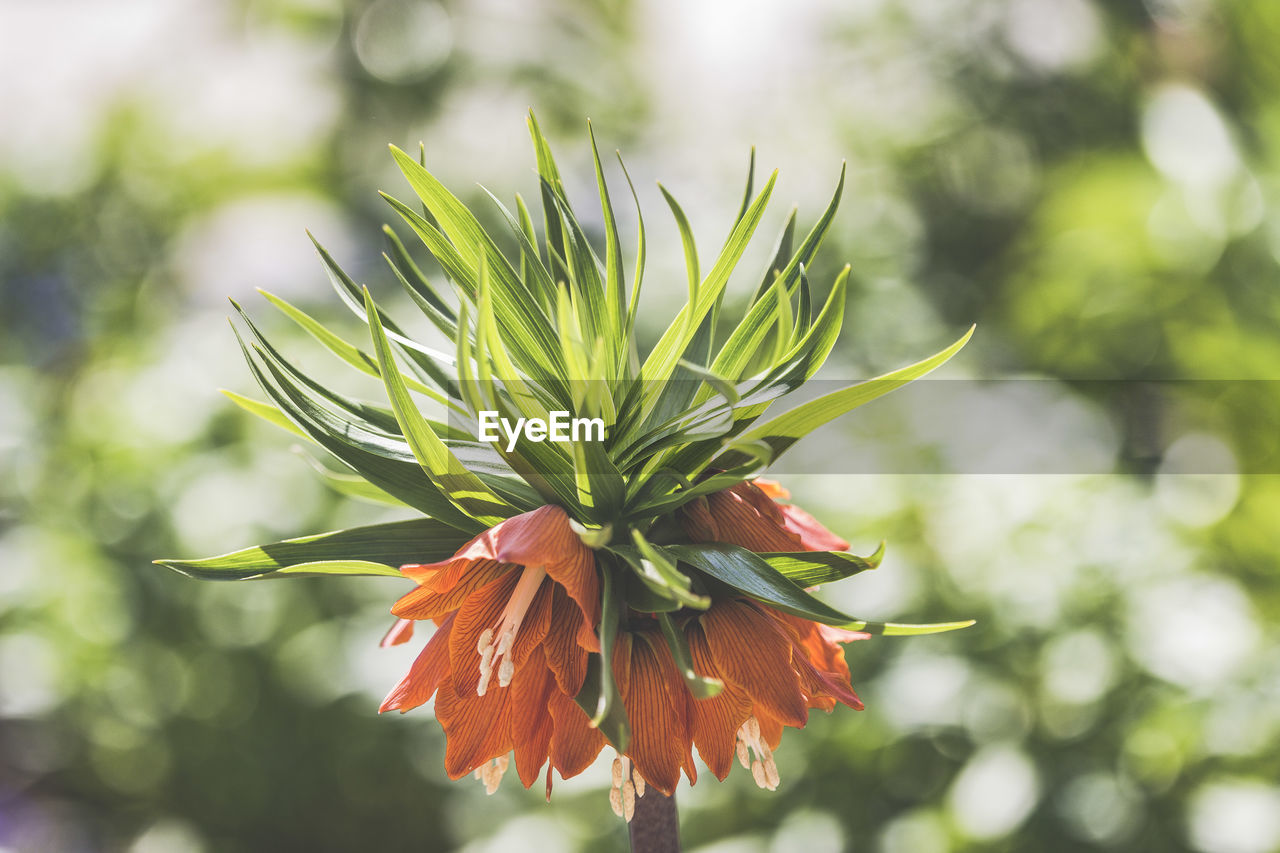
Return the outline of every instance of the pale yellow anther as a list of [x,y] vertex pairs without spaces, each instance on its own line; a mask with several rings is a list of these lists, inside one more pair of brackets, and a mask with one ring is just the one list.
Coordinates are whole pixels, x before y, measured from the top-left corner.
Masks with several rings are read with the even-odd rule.
[[[492,644],[494,634],[492,629],[485,629],[480,635],[477,647],[478,653],[484,655]],[[490,655],[493,653],[490,650]]]
[[509,686],[513,678],[515,666],[513,658],[508,657],[504,657],[499,668],[499,685],[504,687]]
[[747,744],[739,738],[736,743],[736,754],[739,762],[744,769],[750,769],[750,759]]
[[503,755],[486,763],[475,771],[476,777],[482,780],[485,786],[486,794],[491,795],[496,792],[509,765],[509,756]]
[[621,787],[623,780],[622,762],[620,758],[615,757],[612,763],[612,787]]
[[769,791],[775,791],[780,783],[780,778],[776,764],[772,758],[770,758],[764,761],[764,767]]
[[632,781],[628,780],[623,783],[621,788],[624,816],[625,820],[629,823],[633,819],[635,810],[636,789]]
[[646,783],[641,775],[633,770],[632,777],[634,784],[636,795],[642,797],[645,795]]
[[613,812],[620,817],[624,817],[623,800],[621,790],[616,787],[610,788],[610,802]]
[[767,776],[762,762],[758,758],[751,764],[751,772],[754,780],[758,787],[763,788],[768,788]]

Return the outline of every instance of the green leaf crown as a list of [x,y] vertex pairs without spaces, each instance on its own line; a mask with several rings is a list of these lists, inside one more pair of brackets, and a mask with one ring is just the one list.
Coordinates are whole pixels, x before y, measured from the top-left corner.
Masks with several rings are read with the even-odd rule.
[[[396,575],[399,564],[446,559],[475,534],[505,519],[550,503],[564,508],[606,569],[605,580],[633,610],[656,614],[709,605],[706,590],[720,583],[815,621],[888,633],[918,633],[963,625],[909,626],[857,621],[810,596],[803,588],[875,567],[882,552],[863,558],[839,551],[755,555],[732,545],[684,545],[662,533],[672,514],[691,501],[758,475],[808,432],[944,364],[968,341],[972,329],[948,348],[917,363],[814,399],[771,418],[765,411],[809,380],[828,357],[842,326],[849,267],[842,269],[822,306],[814,305],[807,270],[831,226],[844,185],[844,169],[827,208],[797,246],[795,211],[790,215],[744,314],[726,335],[722,309],[727,285],[762,220],[778,173],[755,192],[753,151],[742,203],[723,248],[704,275],[687,218],[674,197],[661,188],[681,235],[688,278],[688,299],[643,359],[636,341],[637,312],[645,270],[646,236],[637,196],[621,162],[638,221],[634,266],[625,266],[615,211],[593,134],[591,144],[604,228],[603,260],[574,213],[549,146],[530,114],[541,200],[541,239],[529,208],[517,194],[514,212],[490,194],[517,252],[505,253],[470,210],[416,159],[392,146],[392,153],[422,208],[383,195],[438,263],[456,292],[456,300],[428,279],[395,232],[386,226],[389,271],[414,305],[457,348],[447,354],[415,341],[316,243],[337,293],[370,329],[367,347],[349,342],[277,295],[263,295],[343,362],[382,383],[390,406],[354,400],[316,381],[278,351],[237,304],[251,337],[240,345],[269,403],[227,393],[235,403],[323,448],[338,467],[317,466],[331,486],[350,495],[411,507],[426,517],[268,544],[209,559],[156,561],[196,578],[231,579],[334,574]],[[554,410],[607,423],[605,440],[564,443],[481,441],[473,428],[483,410],[509,418],[546,419]],[[443,420],[425,416],[415,393],[445,413]]]

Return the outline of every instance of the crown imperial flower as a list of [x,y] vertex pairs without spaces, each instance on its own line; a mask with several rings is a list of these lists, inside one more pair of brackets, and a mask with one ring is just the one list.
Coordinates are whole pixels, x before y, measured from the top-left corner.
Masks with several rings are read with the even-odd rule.
[[670,796],[682,775],[696,782],[695,752],[719,780],[737,759],[761,788],[774,789],[782,782],[773,756],[785,727],[801,728],[812,709],[861,708],[841,644],[879,634],[924,633],[967,625],[874,625],[835,610],[809,590],[877,566],[883,550],[863,558],[759,474],[811,430],[941,365],[962,347],[973,330],[931,358],[768,416],[770,406],[811,379],[834,346],[843,319],[847,266],[819,305],[806,273],[834,218],[843,186],[843,170],[830,204],[798,244],[793,212],[743,316],[724,337],[726,287],[764,215],[777,173],[756,192],[753,153],[745,197],[716,260],[705,273],[679,203],[662,190],[680,228],[688,276],[688,299],[643,359],[634,333],[647,249],[640,211],[635,264],[628,277],[605,172],[591,139],[604,230],[603,260],[573,212],[548,143],[530,116],[542,207],[542,234],[519,195],[513,211],[496,203],[517,251],[505,254],[472,212],[415,159],[393,147],[394,157],[426,212],[387,196],[392,208],[429,251],[460,297],[456,303],[441,295],[391,227],[387,227],[389,272],[421,314],[456,346],[447,354],[417,342],[317,243],[320,257],[339,295],[369,329],[368,347],[349,342],[279,296],[265,297],[337,357],[381,386],[390,406],[355,401],[311,378],[272,345],[236,304],[250,339],[241,346],[267,401],[228,394],[239,406],[299,435],[330,460],[319,472],[334,489],[411,513],[403,520],[298,538],[206,559],[156,561],[194,577],[227,580],[337,574],[399,577],[415,584],[394,603],[384,646],[411,642],[422,622],[435,625],[408,672],[383,700],[381,710],[406,712],[432,700],[446,739],[445,771],[452,779],[473,773],[493,793],[511,763],[527,788],[546,767],[546,786],[584,771],[608,745],[616,751],[609,802],[629,821],[649,788]]

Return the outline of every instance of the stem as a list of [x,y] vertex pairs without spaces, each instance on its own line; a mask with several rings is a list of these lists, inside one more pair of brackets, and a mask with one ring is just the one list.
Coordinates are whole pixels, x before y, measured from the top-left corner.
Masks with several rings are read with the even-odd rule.
[[636,797],[634,814],[629,826],[631,853],[680,853],[677,810],[674,796],[665,796],[649,785],[643,797]]

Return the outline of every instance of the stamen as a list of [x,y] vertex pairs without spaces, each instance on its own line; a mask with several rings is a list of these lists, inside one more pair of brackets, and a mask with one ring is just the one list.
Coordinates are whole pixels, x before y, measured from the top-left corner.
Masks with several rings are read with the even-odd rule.
[[758,787],[763,788],[768,788],[767,778],[763,764],[759,759],[755,759],[751,766],[751,772],[754,780]]
[[619,757],[615,757],[612,763],[612,787],[621,787],[623,781],[622,762]]
[[623,783],[621,788],[621,792],[623,804],[624,818],[629,824],[634,816],[635,808],[636,790],[632,781],[628,780]]
[[780,778],[776,764],[771,757],[764,761],[764,767],[769,790],[774,792],[780,783]]
[[496,628],[486,628],[479,637],[477,650],[480,655],[479,667],[480,675],[477,685],[477,695],[484,696],[492,679],[493,671],[496,665],[499,687],[509,686],[514,676],[515,664],[512,652],[520,626],[546,574],[545,568],[540,566],[525,566],[515,589],[500,615]]
[[487,762],[475,771],[475,776],[484,782],[486,794],[491,795],[496,792],[503,777],[509,765],[509,758],[506,754]]
[[[763,740],[758,719],[752,716],[742,725],[737,734],[736,751],[739,762],[752,773],[753,779],[759,787],[772,791],[776,789],[780,783],[779,773],[770,748]],[[756,759],[750,760],[750,752],[754,752]]]
[[621,790],[616,787],[612,787],[609,794],[611,807],[614,813],[619,817],[624,817],[623,800]]
[[632,775],[632,779],[634,783],[636,795],[642,798],[645,794],[646,784],[642,776],[633,769]]

